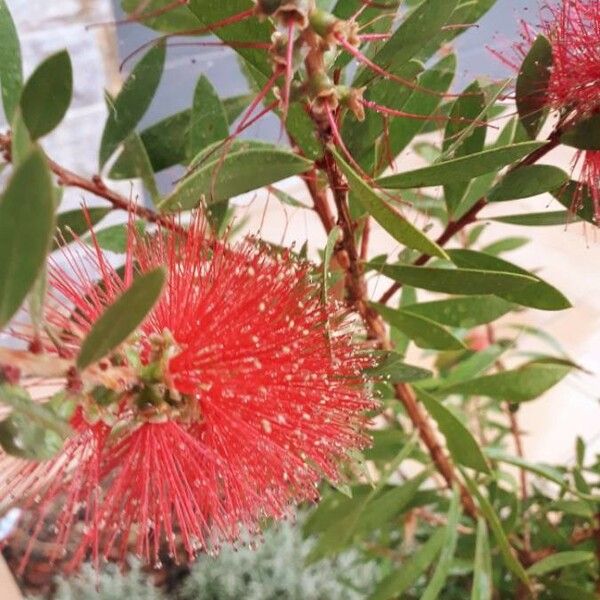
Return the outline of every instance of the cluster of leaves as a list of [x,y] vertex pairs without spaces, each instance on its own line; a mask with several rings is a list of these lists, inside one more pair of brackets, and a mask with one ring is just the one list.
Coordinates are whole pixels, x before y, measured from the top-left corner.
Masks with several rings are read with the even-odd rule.
[[[572,220],[594,221],[591,196],[562,169],[536,163],[546,150],[560,142],[581,149],[598,142],[597,124],[577,126],[547,140],[537,140],[547,115],[538,101],[552,61],[551,47],[542,36],[534,42],[516,81],[517,117],[506,118],[497,136],[492,122],[507,109],[501,99],[510,82],[486,84],[475,80],[457,98],[449,95],[458,62],[452,52],[433,60],[460,32],[464,23],[475,23],[495,4],[495,0],[460,0],[372,3],[322,0],[317,5],[342,20],[355,14],[362,34],[385,34],[363,46],[368,60],[394,76],[386,78],[363,63],[345,71],[350,59],[341,54],[331,58],[338,80],[358,88],[368,84],[364,101],[413,116],[393,118],[368,109],[364,121],[343,110],[336,115],[344,148],[334,136],[323,141],[323,128],[300,101],[289,104],[284,124],[294,147],[228,139],[253,95],[222,99],[204,75],[197,83],[192,106],[139,132],[138,127],[159,85],[169,41],[163,37],[139,61],[110,105],[99,154],[99,167],[112,179],[141,179],[158,215],[204,207],[217,234],[225,230],[235,212],[228,199],[309,172],[318,190],[330,192],[332,171],[343,177],[349,191],[343,199],[352,221],[331,229],[324,254],[325,286],[341,267],[332,255],[342,251],[339,236],[360,241],[371,218],[405,248],[398,255],[359,260],[358,272],[391,280],[390,293],[368,303],[367,318],[384,319],[395,347],[372,372],[381,401],[373,447],[364,454],[369,468],[353,475],[344,490],[330,489],[304,526],[306,533],[318,538],[308,558],[313,561],[353,548],[362,561],[378,565],[379,583],[369,598],[493,598],[538,592],[546,598],[592,598],[598,568],[593,538],[600,498],[600,464],[578,440],[576,464],[553,467],[530,462],[512,450],[520,404],[533,401],[578,367],[558,350],[523,357],[516,347],[516,336],[546,338],[544,332],[523,326],[510,330],[494,322],[526,308],[557,312],[571,306],[563,294],[549,283],[500,256],[527,243],[525,238],[506,238],[482,248],[479,239],[485,223],[476,221],[483,206],[551,192],[567,209],[505,215],[491,220],[525,226],[557,226]],[[0,79],[4,109],[11,124],[10,153],[13,171],[0,201],[0,327],[5,327],[26,300],[35,326],[43,327],[44,266],[55,231],[83,235],[94,225],[100,246],[116,253],[124,248],[124,226],[103,227],[102,220],[116,205],[90,210],[87,220],[79,210],[60,212],[60,194],[38,141],[60,123],[69,105],[72,91],[71,63],[65,51],[47,58],[23,85],[18,40],[5,3],[0,0]],[[37,433],[50,427],[52,443],[65,434],[64,415],[69,396],[59,396],[54,405],[36,405],[21,388],[2,386],[0,398],[14,410],[0,426],[0,441],[7,452],[43,459],[49,452],[47,437]],[[96,324],[75,365],[83,370],[120,344],[142,320],[161,291],[164,275],[159,271],[139,280]],[[163,0],[147,2],[144,24],[160,32],[201,31],[252,6],[247,0],[192,0],[170,11]],[[269,42],[273,24],[252,18],[214,29],[214,33],[236,50],[254,89],[262,90],[273,72],[263,45]],[[437,482],[437,458],[424,450],[412,427],[423,428],[398,397],[398,386],[410,385],[430,427],[435,422],[454,472],[451,490]],[[417,214],[445,232],[436,241],[393,208],[398,189]],[[389,159],[410,147],[429,164],[418,169],[386,175]],[[186,166],[188,175],[166,195],[159,194],[154,174],[174,165]],[[415,346],[428,351],[427,368],[405,363],[405,355]],[[471,341],[474,328],[486,328],[485,348],[475,349]],[[276,199],[308,210],[307,206],[277,190]],[[123,8],[140,19],[136,0],[124,0]],[[398,10],[404,15],[398,26],[392,16]],[[569,212],[577,192],[577,214]]]

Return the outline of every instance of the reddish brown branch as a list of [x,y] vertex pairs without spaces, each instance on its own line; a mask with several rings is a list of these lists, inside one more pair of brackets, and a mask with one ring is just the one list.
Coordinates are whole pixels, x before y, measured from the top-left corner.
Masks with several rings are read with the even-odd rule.
[[[393,346],[383,321],[379,315],[369,304],[363,269],[355,238],[356,225],[350,217],[347,199],[347,184],[331,152],[326,151],[322,165],[328,178],[338,213],[338,224],[342,230],[343,236],[336,249],[336,258],[347,274],[345,282],[349,301],[361,315],[371,339],[376,340],[381,349],[391,350]],[[441,446],[424,410],[418,401],[411,387],[406,384],[396,384],[394,387],[397,399],[403,404],[407,414],[416,428],[438,471],[444,479],[448,487],[459,484],[462,502],[466,512],[475,519],[477,515],[477,508],[468,490],[460,484],[456,475],[454,465]]]
[[[116,209],[135,214],[139,218],[151,223],[160,225],[165,228],[185,235],[185,229],[171,218],[160,214],[146,207],[137,204],[107,187],[98,174],[90,179],[86,179],[63,167],[51,159],[47,157],[48,164],[52,172],[56,175],[59,184],[68,187],[72,187],[87,191],[98,197],[107,201]],[[7,160],[11,161],[11,134],[0,135],[0,149]]]

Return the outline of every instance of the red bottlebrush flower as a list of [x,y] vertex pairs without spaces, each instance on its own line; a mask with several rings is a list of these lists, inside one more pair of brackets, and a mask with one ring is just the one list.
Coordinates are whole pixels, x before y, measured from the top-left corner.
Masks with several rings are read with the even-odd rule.
[[[109,391],[109,400],[98,401],[98,389],[85,389],[72,424],[76,434],[56,458],[41,464],[4,457],[0,502],[17,502],[23,491],[32,486],[36,488],[35,499],[20,505],[40,515],[32,540],[37,538],[46,515],[53,515],[57,526],[54,538],[61,550],[67,549],[73,568],[91,555],[123,559],[128,550],[155,562],[162,547],[176,557],[181,546],[190,560],[200,548],[237,538],[241,528],[256,531],[261,517],[284,517],[291,504],[317,498],[317,485],[324,475],[333,480],[340,478],[340,464],[347,452],[364,446],[367,439],[360,431],[372,401],[365,393],[362,372],[372,362],[354,342],[347,313],[332,303],[323,304],[319,284],[311,279],[311,266],[287,254],[277,255],[249,240],[237,246],[208,242],[197,218],[186,235],[163,229],[149,239],[140,239],[131,225],[124,276],[120,277],[98,249],[64,250],[70,273],[54,263],[50,270],[51,296],[59,307],[48,311],[48,324],[57,334],[43,341],[46,352],[56,351],[57,343],[63,356],[75,356],[87,331],[109,303],[131,284],[134,268],[145,272],[160,264],[167,267],[168,281],[161,298],[141,328],[117,353],[117,362],[137,375],[137,384]],[[101,286],[95,285],[90,270],[101,275]]]
[[543,22],[543,28],[552,45],[553,55],[553,66],[547,92],[548,102],[551,107],[559,110],[572,112],[579,118],[584,118],[598,111],[600,107],[600,98],[598,92],[600,84],[600,10],[597,0],[564,0],[558,7],[547,7],[551,17]]
[[[559,111],[566,117],[572,119],[575,123],[600,112],[600,9],[597,0],[563,0],[559,7],[548,7],[551,17],[544,22],[543,28],[552,45],[553,64],[547,91],[547,103],[549,107]],[[581,161],[582,165],[580,180],[582,185],[578,195],[583,195],[583,186],[587,186],[591,197],[596,221],[600,220],[600,151],[585,151],[578,154],[576,163]],[[575,204],[579,201],[576,197]]]
[[[597,0],[561,0],[561,2],[544,5],[546,16],[541,23],[540,28],[552,46],[552,66],[547,86],[543,93],[543,106],[560,113],[560,124],[573,126],[590,117],[600,113],[600,12]],[[582,199],[589,191],[596,221],[600,221],[600,151],[587,150],[577,152],[574,164],[581,164],[580,184],[574,197],[572,210],[578,210]],[[522,21],[521,41],[513,46],[517,59],[524,59],[535,38],[532,28]],[[518,65],[501,53],[491,50],[499,59],[513,69],[518,70]]]

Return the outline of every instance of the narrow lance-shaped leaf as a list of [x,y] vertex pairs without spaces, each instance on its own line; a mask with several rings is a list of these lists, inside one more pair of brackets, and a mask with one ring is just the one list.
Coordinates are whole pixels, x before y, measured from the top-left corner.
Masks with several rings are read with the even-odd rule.
[[448,512],[446,528],[446,538],[434,571],[425,590],[421,596],[421,600],[436,600],[444,588],[448,576],[450,571],[458,540],[458,525],[461,513],[460,492],[455,485],[452,496]]
[[416,583],[421,576],[437,557],[444,544],[446,537],[446,530],[442,528],[438,528],[425,543],[425,544],[411,555],[406,562],[398,567],[397,570],[386,577],[378,584],[375,591],[369,598],[369,600],[387,600],[399,598]]
[[[422,267],[383,264],[378,262],[370,262],[369,266],[396,281],[419,288],[437,292],[461,295],[472,295],[493,294],[505,299],[509,296],[512,301],[523,303],[514,299],[522,293],[527,295],[524,300],[529,301],[529,289],[537,280],[531,277],[514,273],[490,271],[475,269],[461,269]],[[561,304],[560,308],[564,308]]]
[[[388,153],[392,156],[398,156],[425,127],[427,123],[426,117],[433,115],[439,107],[443,96],[448,90],[454,78],[457,65],[457,59],[455,53],[444,57],[431,68],[424,72],[418,79],[418,89],[414,89],[401,110],[407,113],[417,115],[424,118],[413,119],[409,118],[399,118],[391,119],[389,123],[389,133],[387,142],[381,143],[379,147],[381,151]],[[386,162],[382,159],[378,175],[385,166]],[[390,148],[385,148],[387,143]]]
[[[234,46],[234,50],[245,60],[265,76],[270,77],[272,73],[272,67],[267,52],[247,46],[239,42],[260,43],[270,43],[273,29],[269,21],[265,20],[261,22],[254,15],[250,15],[246,18],[228,26],[215,28],[214,33],[225,42],[237,42]],[[229,0],[225,2],[216,2],[212,0],[189,0],[188,5],[192,13],[207,27],[239,14],[245,13],[252,8],[252,3],[247,0]]]
[[[470,128],[472,121],[482,120],[481,114],[485,106],[485,97],[478,83],[475,82],[465,89],[464,94],[458,97],[450,113],[445,133],[442,149],[445,157],[458,158],[482,151],[485,143],[486,131],[486,125]],[[453,215],[467,190],[468,181],[445,185],[444,190],[444,196],[449,214]],[[468,134],[463,136],[463,131]],[[457,138],[461,139],[457,144]]]
[[570,307],[571,305],[567,298],[558,290],[537,276],[508,261],[484,253],[466,249],[456,249],[447,251],[452,261],[459,267],[506,273],[512,273],[533,278],[535,281],[528,286],[520,289],[514,293],[507,289],[502,297],[508,300],[527,306],[544,310],[562,310]]
[[[188,137],[190,126],[192,109],[190,108],[169,116],[142,131],[140,136],[149,158],[154,172],[158,172],[178,164],[186,164],[189,158],[188,153]],[[231,125],[253,98],[249,95],[240,95],[223,99],[223,105],[227,115],[228,123]],[[113,179],[126,179],[135,177],[135,167],[129,159],[128,155],[121,154],[111,169],[109,177]]]
[[490,191],[487,196],[488,202],[499,202],[529,197],[559,189],[569,180],[568,174],[561,169],[548,165],[529,165],[508,172]]
[[56,232],[53,244],[53,249],[57,248],[63,243],[68,243],[72,241],[73,236],[79,236],[89,231],[90,227],[96,224],[110,212],[111,208],[92,207],[94,208],[79,209],[58,213],[56,221]]
[[540,577],[549,573],[571,566],[593,561],[595,557],[594,553],[589,551],[566,551],[557,553],[546,557],[533,564],[527,571],[529,575],[536,577]]
[[37,139],[51,132],[60,122],[66,113],[71,101],[73,90],[73,78],[71,60],[67,51],[63,50],[49,57],[38,66],[26,83],[21,96],[20,103],[23,119],[33,139]]
[[127,156],[129,161],[132,166],[134,176],[141,179],[154,204],[158,204],[160,200],[160,194],[156,182],[151,164],[145,148],[137,132],[133,131],[127,138],[124,143],[123,150],[123,155]]
[[136,279],[131,286],[110,305],[95,323],[82,344],[77,363],[78,369],[84,369],[93,363],[97,362],[127,339],[144,320],[160,296],[166,279],[166,273],[164,268],[157,268]]
[[158,207],[164,212],[190,209],[198,206],[203,197],[209,205],[262,187],[311,169],[312,162],[273,145],[261,143],[244,142],[231,147],[223,159],[218,151],[209,160],[194,167],[192,173],[179,184],[171,194]]
[[5,0],[0,0],[0,87],[3,107],[7,120],[11,123],[20,98],[23,83],[21,51],[17,32],[11,15]]
[[109,103],[109,115],[103,131],[100,149],[99,161],[101,169],[118,147],[131,133],[144,115],[152,100],[160,82],[164,65],[166,53],[165,43],[161,43],[154,47],[138,62],[115,99]]
[[377,366],[366,370],[366,373],[371,377],[377,378],[381,377],[390,383],[411,382],[426,379],[432,376],[432,372],[423,368],[411,365],[405,363],[403,355],[393,352],[389,352],[385,359],[380,362]]
[[329,292],[328,288],[329,282],[329,275],[330,265],[335,246],[342,232],[338,226],[335,226],[331,231],[328,236],[324,251],[323,262],[323,302],[327,304]]
[[209,145],[227,137],[229,131],[227,117],[224,107],[216,91],[208,79],[203,74],[198,81],[195,90],[188,137],[188,156],[192,158]]
[[[426,0],[405,19],[390,38],[379,50],[373,58],[373,62],[385,69],[393,71],[395,66],[404,64],[413,57],[420,54],[428,42],[443,31],[443,27],[449,20],[458,0],[450,0],[442,2],[438,0]],[[363,66],[352,84],[357,87],[364,85],[371,79],[373,73]]]
[[[182,31],[198,28],[201,23],[190,10],[186,2],[178,2],[179,6],[172,6],[171,0],[145,0],[141,4],[139,0],[121,0],[121,5],[124,11],[132,17],[137,17],[144,16],[143,21],[143,25],[158,31],[170,33],[178,33]],[[160,11],[166,6],[170,6],[170,10]],[[150,17],[144,15],[155,15]]]
[[523,62],[518,75],[516,86],[516,103],[520,121],[524,128],[532,139],[538,135],[547,114],[546,108],[546,90],[549,82],[553,60],[551,43],[543,35],[539,35],[534,42]]
[[532,463],[520,457],[510,455],[498,448],[486,448],[485,451],[486,456],[495,461],[508,463],[547,479],[561,486],[565,485],[565,477],[559,470],[547,465]]
[[477,501],[481,512],[487,521],[494,536],[506,565],[529,589],[531,585],[528,576],[518,559],[506,536],[496,512],[488,499],[482,495],[476,483],[463,472],[466,485]]
[[475,549],[473,579],[471,593],[471,600],[491,600],[493,591],[492,570],[492,565],[487,528],[485,520],[479,517],[477,524],[476,544]]
[[491,295],[460,297],[406,305],[404,308],[412,313],[422,316],[447,326],[461,328],[472,328],[478,325],[489,323],[509,312],[514,307],[509,302]]
[[509,224],[530,227],[551,226],[555,226],[559,225],[563,227],[569,223],[579,221],[579,218],[573,215],[570,211],[564,210],[546,211],[542,212],[504,215],[487,219],[492,221]]
[[21,305],[42,269],[50,244],[54,228],[54,197],[51,177],[42,151],[38,149],[32,152],[28,158],[16,169],[0,201],[0,329],[8,322]]
[[446,445],[455,462],[480,472],[489,473],[489,467],[480,447],[467,427],[445,406],[435,398],[421,389],[416,388],[417,397],[437,424],[440,431],[446,440]]
[[380,225],[398,241],[408,247],[430,255],[443,258],[447,257],[445,251],[388,204],[381,199],[375,192],[344,160],[337,151],[333,148],[335,159],[348,181],[350,188],[358,200]]
[[486,149],[481,152],[447,161],[380,179],[376,181],[381,187],[389,189],[397,189],[434,186],[466,181],[512,163],[526,156],[543,145],[543,142],[523,142],[499,148]]
[[565,144],[576,148],[580,150],[596,151],[600,151],[600,115],[596,114],[586,119],[581,121],[565,132],[561,137],[561,142]]
[[499,400],[513,402],[521,402],[533,400],[558,383],[571,371],[572,367],[561,362],[531,362],[517,369],[507,370],[502,372],[484,376],[440,388],[437,393],[446,395],[453,394],[486,396]]
[[406,309],[392,309],[382,304],[374,303],[372,305],[390,325],[395,327],[415,342],[418,347],[442,350],[460,350],[466,348],[464,343],[437,323],[426,317],[412,313]]

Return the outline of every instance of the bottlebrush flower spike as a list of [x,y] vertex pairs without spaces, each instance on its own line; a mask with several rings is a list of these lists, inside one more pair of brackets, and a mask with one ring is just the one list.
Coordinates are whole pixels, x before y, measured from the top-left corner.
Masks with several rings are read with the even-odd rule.
[[[161,298],[140,329],[110,360],[137,375],[136,383],[113,389],[84,389],[72,424],[76,435],[55,459],[35,464],[10,457],[3,457],[0,503],[18,504],[23,491],[35,488],[35,498],[20,505],[38,516],[23,568],[49,514],[57,525],[52,538],[60,549],[49,558],[54,559],[67,552],[71,569],[91,556],[123,559],[130,550],[153,563],[163,549],[181,560],[181,547],[189,560],[202,548],[215,548],[221,541],[237,539],[241,529],[257,531],[260,518],[285,516],[293,503],[316,499],[318,482],[324,477],[340,479],[340,463],[349,451],[363,447],[368,440],[360,430],[372,401],[365,392],[362,372],[372,361],[353,340],[353,327],[345,310],[330,302],[324,305],[319,284],[311,279],[311,266],[287,253],[277,255],[249,240],[236,246],[206,241],[201,221],[196,217],[186,236],[171,230],[160,230],[149,239],[141,239],[130,224],[124,277],[118,274],[97,248],[64,249],[69,272],[54,263],[50,271],[51,296],[58,308],[48,309],[48,326],[61,334],[43,340],[44,351],[75,357],[82,339],[100,314],[132,282],[134,267],[145,273],[158,265],[167,265],[168,281]],[[96,286],[89,272],[100,273],[102,285]]]
[[[542,25],[552,45],[553,64],[547,91],[547,100],[548,106],[561,112],[564,118],[572,119],[576,123],[600,112],[600,8],[597,0],[564,0],[559,6],[548,6],[550,17]],[[591,151],[579,152],[575,162],[581,162],[581,185],[574,202],[579,203],[587,185],[591,197],[596,222],[600,222],[600,151]]]

